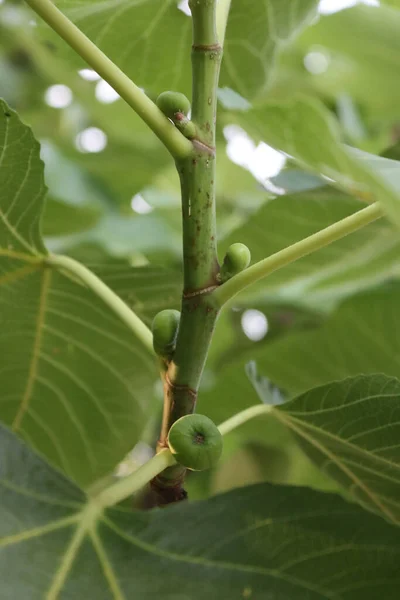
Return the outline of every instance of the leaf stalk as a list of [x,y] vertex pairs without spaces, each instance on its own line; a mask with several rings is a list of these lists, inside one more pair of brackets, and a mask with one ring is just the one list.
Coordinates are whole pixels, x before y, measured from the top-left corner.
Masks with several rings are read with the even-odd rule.
[[27,4],[73,49],[113,88],[142,119],[164,144],[175,159],[182,158],[192,153],[192,145],[182,134],[164,115],[150,98],[116,65],[72,22],[49,0],[26,0]]
[[55,255],[51,255],[45,258],[44,264],[65,271],[76,278],[87,287],[93,291],[128,327],[134,333],[136,338],[142,343],[145,348],[153,354],[153,337],[151,332],[142,320],[129,308],[127,304],[90,270],[79,262],[67,256]]
[[211,293],[211,297],[215,307],[220,308],[249,286],[291,263],[324,247],[350,234],[384,216],[385,212],[380,203],[377,202],[292,245],[258,262],[247,269],[236,275]]

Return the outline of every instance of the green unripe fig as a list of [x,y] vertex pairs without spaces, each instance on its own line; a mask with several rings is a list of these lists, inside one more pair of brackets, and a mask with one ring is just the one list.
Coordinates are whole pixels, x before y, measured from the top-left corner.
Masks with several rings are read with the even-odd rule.
[[168,309],[161,311],[154,317],[152,325],[153,339],[153,346],[156,354],[165,357],[171,356],[175,348],[176,340],[180,318],[180,312],[172,309]]
[[208,469],[216,465],[221,456],[223,445],[223,438],[218,428],[208,417],[197,414],[192,414],[180,418],[173,424],[169,432],[168,439],[168,445],[177,462],[191,470],[200,471]]
[[169,91],[165,91],[158,96],[156,103],[158,107],[166,116],[172,120],[175,120],[174,117],[177,113],[181,113],[186,116],[187,116],[190,110],[191,106],[190,102],[187,97],[183,94],[178,92]]
[[245,245],[241,243],[234,243],[229,247],[225,256],[223,264],[221,268],[220,275],[221,282],[226,281],[238,273],[244,270],[249,266],[251,259],[251,254],[249,248]]

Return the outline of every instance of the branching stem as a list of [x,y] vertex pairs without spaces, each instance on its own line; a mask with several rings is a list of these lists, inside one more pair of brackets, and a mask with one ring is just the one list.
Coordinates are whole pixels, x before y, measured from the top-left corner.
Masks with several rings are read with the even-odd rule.
[[63,39],[112,87],[143,120],[164,144],[175,159],[182,158],[192,153],[192,145],[164,115],[150,98],[137,86],[77,27],[49,0],[26,0],[27,4]]
[[[102,490],[96,495],[92,497],[93,503],[101,510],[114,505],[127,498],[144,487],[151,479],[155,477],[167,468],[173,466],[176,461],[169,449],[165,448],[153,457],[137,470],[130,475],[112,484],[108,487]],[[251,407],[235,415],[231,418],[220,424],[219,429],[222,435],[226,435],[246,422],[258,416],[268,414],[274,407],[266,405],[260,404]]]
[[145,347],[148,350],[152,353],[154,352],[152,339],[153,339],[152,333],[139,317],[133,312],[121,298],[117,295],[89,269],[77,261],[69,257],[56,255],[51,255],[45,258],[45,264],[65,271],[77,278],[90,289],[109,306],[114,313],[126,324]]
[[265,415],[269,413],[273,410],[273,406],[264,404],[258,404],[242,411],[236,414],[224,422],[219,425],[219,430],[222,435],[226,435],[235,429],[239,427],[248,421],[258,416]]
[[94,499],[97,506],[102,509],[112,506],[127,498],[137,491],[144,487],[149,481],[168,467],[172,466],[176,462],[169,449],[164,449],[153,457],[137,470],[129,476],[123,478],[100,492]]
[[255,264],[232,278],[211,293],[216,307],[220,308],[248,286],[293,262],[334,242],[384,216],[384,210],[379,203],[375,203],[345,218],[322,230],[278,252]]

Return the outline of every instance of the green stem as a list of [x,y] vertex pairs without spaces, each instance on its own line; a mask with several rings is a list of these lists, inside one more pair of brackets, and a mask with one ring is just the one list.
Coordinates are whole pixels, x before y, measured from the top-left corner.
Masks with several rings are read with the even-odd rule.
[[191,153],[192,149],[191,143],[181,134],[142,90],[137,86],[82,32],[49,0],[26,0],[27,4],[62,38],[106,81],[110,84],[113,88],[134,110],[152,130],[176,159],[185,157]]
[[218,426],[221,435],[226,435],[246,422],[258,416],[265,415],[271,412],[273,408],[273,405],[269,405],[259,404],[261,405],[256,405],[244,410],[225,421]]
[[[96,506],[99,511],[112,506],[127,498],[144,487],[150,481],[167,468],[173,466],[176,461],[170,450],[165,448],[158,453],[132,474],[112,484],[95,495],[91,495],[92,504]],[[272,406],[260,404],[251,407],[235,415],[218,426],[222,435],[226,435],[246,422],[258,416],[268,414],[273,408]]]
[[196,126],[200,140],[193,140],[193,155],[176,163],[181,182],[183,229],[184,278],[185,295],[215,286],[218,269],[215,204],[215,190],[216,168],[215,141],[216,97],[222,50],[218,43],[216,29],[216,0],[194,0],[190,4],[192,10],[193,32],[192,61],[192,120]]
[[141,489],[152,479],[168,467],[172,466],[175,462],[174,457],[168,449],[164,449],[153,457],[132,474],[122,479],[103,490],[92,500],[100,510],[114,505],[127,498],[137,491]]
[[269,275],[279,269],[338,240],[380,218],[385,214],[379,203],[375,203],[341,220],[326,228],[278,252],[255,264],[226,282],[212,293],[212,297],[215,307],[220,308],[248,286]]
[[[192,65],[193,82],[192,105],[192,119],[198,131],[198,137],[192,140],[193,152],[189,158],[176,161],[181,183],[182,203],[184,283],[181,317],[175,353],[164,378],[164,413],[158,448],[165,448],[169,428],[179,418],[194,411],[199,385],[218,314],[217,310],[209,304],[209,294],[217,285],[218,265],[215,207],[215,181],[216,177],[215,132],[217,90],[222,50],[218,42],[216,27],[216,10],[217,0],[190,0],[193,28]],[[185,469],[178,465],[161,474],[153,483],[161,504],[179,500],[185,497],[182,487]]]
[[136,314],[130,309],[124,301],[120,298],[103,282],[92,272],[82,264],[75,260],[65,256],[51,255],[45,258],[44,263],[49,266],[64,270],[76,277],[90,289],[107,304],[116,315],[127,325],[146,348],[152,353],[154,352],[153,347],[152,333]]

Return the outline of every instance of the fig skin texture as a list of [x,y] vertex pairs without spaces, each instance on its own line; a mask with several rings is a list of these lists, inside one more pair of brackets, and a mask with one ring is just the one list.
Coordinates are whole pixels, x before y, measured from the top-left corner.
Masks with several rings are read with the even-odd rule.
[[249,266],[251,259],[251,254],[249,248],[245,245],[241,243],[233,243],[228,249],[226,253],[222,267],[221,266],[220,277],[222,282],[226,281],[247,268]]
[[183,416],[173,424],[169,432],[168,439],[168,446],[178,462],[190,470],[199,471],[209,469],[216,465],[220,459],[223,447],[223,438],[216,425],[207,416],[196,414]]
[[160,312],[154,317],[152,325],[153,341],[154,350],[158,356],[167,357],[174,352],[180,317],[180,312],[172,309],[167,309]]
[[190,110],[191,106],[190,102],[187,97],[183,94],[178,92],[169,91],[165,91],[158,96],[156,103],[158,107],[169,119],[174,120],[174,118],[177,113],[181,113],[187,116]]

